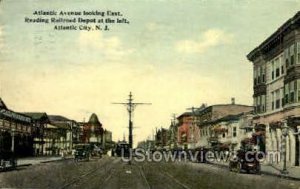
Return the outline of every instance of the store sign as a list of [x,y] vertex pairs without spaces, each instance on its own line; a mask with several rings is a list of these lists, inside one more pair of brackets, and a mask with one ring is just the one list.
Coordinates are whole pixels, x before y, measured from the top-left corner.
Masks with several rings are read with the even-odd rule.
[[18,114],[14,112],[4,109],[0,109],[0,115],[3,115],[10,118],[21,121],[30,123],[31,122],[31,118],[24,116],[20,114]]

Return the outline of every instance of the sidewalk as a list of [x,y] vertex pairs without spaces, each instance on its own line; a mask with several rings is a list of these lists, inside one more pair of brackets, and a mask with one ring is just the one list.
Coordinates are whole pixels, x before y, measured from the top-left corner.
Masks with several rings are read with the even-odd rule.
[[68,156],[64,158],[63,158],[60,156],[42,156],[40,157],[29,157],[17,159],[17,165],[20,166],[25,166],[34,165],[42,163],[46,163],[56,161],[61,161],[66,159],[70,159],[74,157],[70,156]]
[[[261,165],[261,174],[263,174],[268,175],[281,177],[300,181],[300,167],[294,166],[287,166],[288,174],[283,174],[281,173],[282,169],[282,166],[278,165],[267,165],[263,163]],[[228,168],[229,164],[228,160],[227,162],[221,161],[223,162],[211,162],[211,164],[216,165],[221,167],[225,167]]]

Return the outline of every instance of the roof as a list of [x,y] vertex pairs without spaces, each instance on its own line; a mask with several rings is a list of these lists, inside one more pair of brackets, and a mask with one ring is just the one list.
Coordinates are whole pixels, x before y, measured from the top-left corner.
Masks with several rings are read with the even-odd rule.
[[97,115],[94,113],[93,113],[90,118],[88,122],[90,124],[98,125],[102,125],[98,119]]
[[58,115],[48,115],[50,122],[62,122],[71,121],[71,120],[65,117]]
[[7,107],[1,98],[0,99],[0,108],[7,109]]
[[237,114],[233,114],[227,115],[218,119],[206,122],[205,124],[218,123],[223,122],[236,121],[238,120],[244,115],[253,113],[253,111],[248,111],[250,112],[244,112]]
[[40,120],[44,118],[48,119],[48,117],[46,113],[44,112],[26,112],[22,113],[30,117],[34,120]]
[[200,110],[195,111],[196,115],[200,115],[209,111],[211,111],[215,108],[222,107],[242,107],[249,108],[253,108],[253,106],[240,104],[215,104],[217,105],[212,105],[207,107],[203,109],[198,109]]
[[235,115],[228,115],[217,120],[216,121],[216,122],[220,122],[233,121],[237,120],[244,114],[242,113]]
[[262,49],[276,40],[282,35],[298,24],[299,27],[300,23],[300,11],[293,16],[293,17],[288,20],[282,25],[271,35],[257,47],[250,52],[247,56],[247,58],[251,61],[252,61],[260,54]]
[[67,123],[59,122],[61,123],[53,123],[55,124],[51,123],[54,125],[58,127],[58,128],[67,129],[71,129],[70,125]]
[[180,119],[181,117],[192,116],[193,115],[192,112],[184,112],[184,113],[178,116],[177,119]]

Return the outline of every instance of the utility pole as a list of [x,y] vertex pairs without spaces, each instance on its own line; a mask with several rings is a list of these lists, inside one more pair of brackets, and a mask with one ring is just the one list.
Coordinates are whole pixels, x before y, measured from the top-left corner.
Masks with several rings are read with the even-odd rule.
[[120,104],[125,105],[129,114],[129,137],[128,135],[129,141],[129,145],[131,149],[133,145],[133,127],[132,116],[136,106],[139,105],[151,105],[151,103],[135,103],[133,102],[133,98],[132,98],[133,96],[131,92],[130,91],[128,102],[122,103],[111,103],[114,104]]

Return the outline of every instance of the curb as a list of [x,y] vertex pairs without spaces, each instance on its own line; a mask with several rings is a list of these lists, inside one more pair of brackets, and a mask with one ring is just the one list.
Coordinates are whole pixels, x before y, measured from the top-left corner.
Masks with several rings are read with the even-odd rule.
[[33,165],[29,163],[30,164],[22,164],[16,166],[18,167],[27,167]]
[[[261,169],[260,173],[266,175],[270,176],[279,177],[284,179],[291,180],[300,181],[300,178],[295,177],[288,175],[281,174],[268,172],[269,171],[262,171]],[[223,168],[228,168],[228,165],[218,164],[212,163],[208,163],[208,164]]]
[[[70,157],[70,158],[61,159],[51,160],[40,161],[39,163],[35,163],[38,164],[44,164],[54,162],[67,160],[74,159]],[[20,164],[16,166],[18,167],[26,167],[34,165],[35,164],[29,163],[25,164]]]
[[55,162],[69,160],[74,158],[71,157],[69,158],[65,158],[53,160],[40,161],[42,162],[39,162],[44,164],[47,163]]

